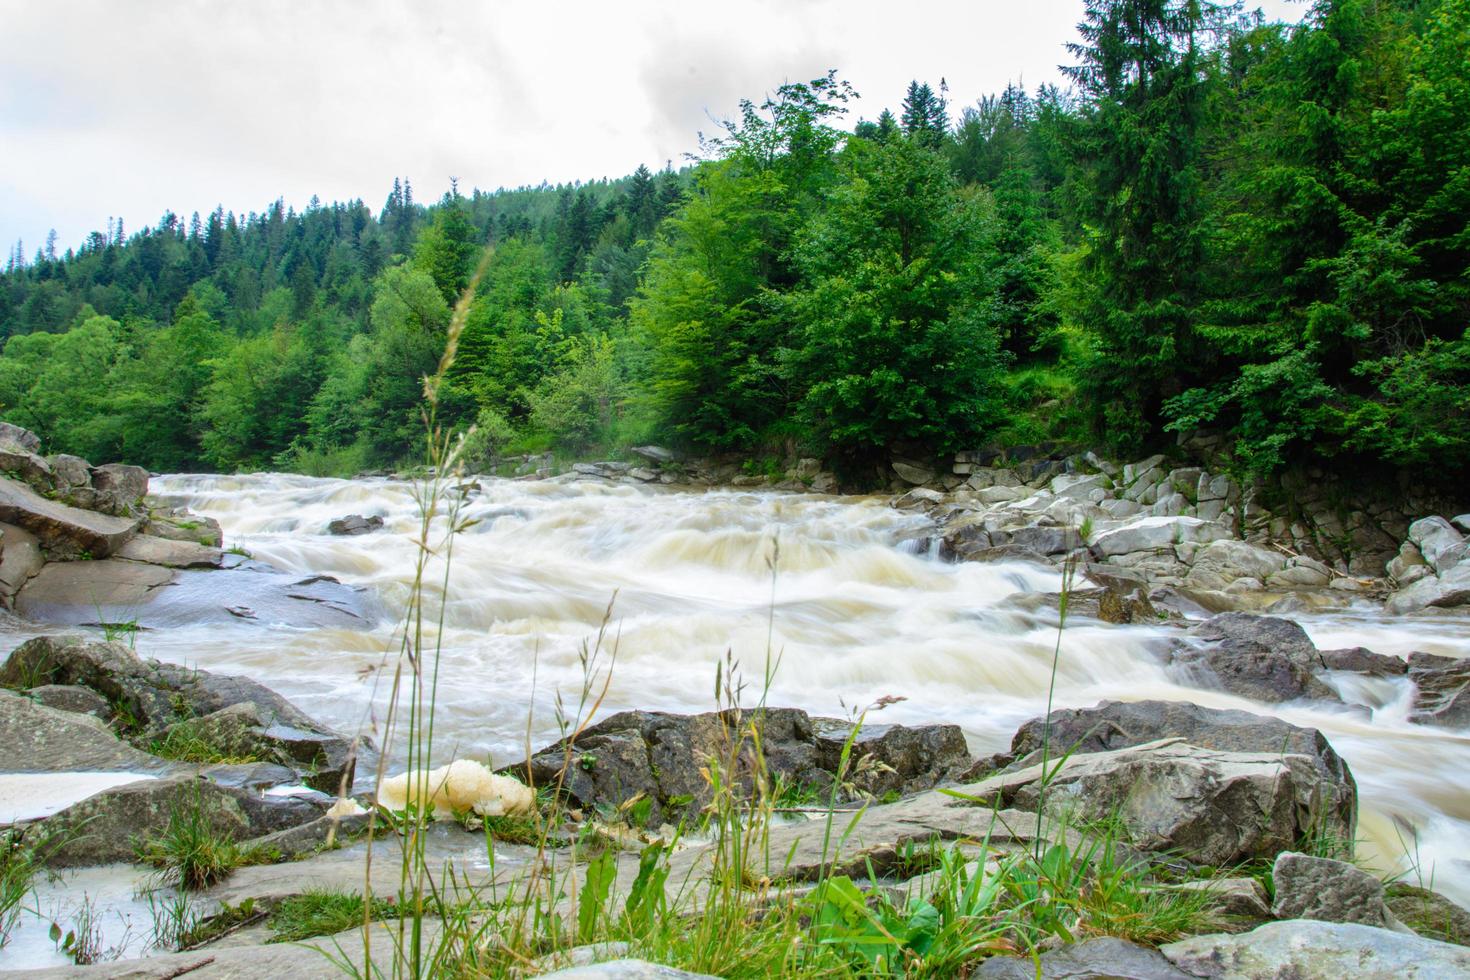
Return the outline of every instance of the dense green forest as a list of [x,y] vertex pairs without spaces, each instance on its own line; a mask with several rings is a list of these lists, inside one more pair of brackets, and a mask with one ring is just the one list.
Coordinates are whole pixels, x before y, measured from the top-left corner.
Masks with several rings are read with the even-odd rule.
[[1341,470],[1421,466],[1458,480],[1470,465],[1470,0],[1320,0],[1295,28],[1196,0],[1089,0],[1064,87],[1010,88],[957,110],[945,88],[914,82],[891,113],[853,122],[846,109],[854,93],[836,72],[744,104],[690,166],[579,185],[449,195],[426,207],[399,181],[377,215],[362,202],[176,218],[126,236],[120,223],[59,256],[53,241],[29,259],[18,247],[0,281],[0,413],[42,435],[49,449],[165,470],[281,468],[342,474],[416,458],[422,378],[438,362],[452,305],[491,245],[441,408],[448,423],[469,429],[475,462],[506,452],[606,453],[654,439],[702,452],[818,455],[854,474],[893,454],[928,455],[986,444],[1061,439],[1134,454],[1200,431],[1223,436],[1238,470],[1262,473],[1315,460]]

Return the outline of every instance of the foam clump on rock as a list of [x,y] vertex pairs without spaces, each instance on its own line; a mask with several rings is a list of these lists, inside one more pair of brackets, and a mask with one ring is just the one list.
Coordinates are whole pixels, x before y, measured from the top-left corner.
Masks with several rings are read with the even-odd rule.
[[496,774],[480,763],[469,760],[459,760],[429,771],[416,770],[385,779],[379,789],[377,797],[379,804],[391,810],[403,810],[416,801],[425,788],[436,819],[450,819],[470,813],[483,817],[528,815],[534,810],[535,798],[530,788],[513,778]]

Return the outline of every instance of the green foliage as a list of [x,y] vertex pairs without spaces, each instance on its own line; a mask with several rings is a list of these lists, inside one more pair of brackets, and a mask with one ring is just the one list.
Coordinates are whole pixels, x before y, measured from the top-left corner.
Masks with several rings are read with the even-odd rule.
[[[311,889],[302,894],[283,899],[270,914],[269,924],[273,934],[269,942],[296,942],[318,936],[328,936],[345,931],[361,924],[364,919],[364,899],[360,893]],[[373,919],[380,921],[397,918],[395,904],[385,899],[373,899],[371,915]]]
[[171,807],[168,822],[160,835],[140,841],[137,848],[139,860],[156,868],[161,882],[187,890],[199,890],[223,880],[238,867],[256,860],[258,855],[242,847],[227,834],[216,829],[215,815],[197,791],[192,797],[177,799]]

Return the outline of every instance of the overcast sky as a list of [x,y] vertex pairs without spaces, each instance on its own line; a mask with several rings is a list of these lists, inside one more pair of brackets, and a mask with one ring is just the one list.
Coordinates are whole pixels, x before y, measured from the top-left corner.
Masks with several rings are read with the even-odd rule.
[[[962,0],[926,3],[814,0],[640,2],[411,0],[0,0],[0,242],[7,252],[21,237],[30,256],[54,227],[63,250],[120,215],[130,231],[156,222],[164,211],[261,210],[278,196],[300,209],[314,193],[324,201],[360,197],[377,210],[397,174],[410,177],[419,201],[438,199],[455,175],[462,190],[624,175],[643,163],[655,169],[697,148],[697,133],[786,80],[806,80],[836,67],[862,94],[851,119],[897,106],[910,79],[948,82],[954,109],[1019,79],[1030,89],[1057,76],[1082,8],[1082,0]],[[1269,18],[1299,20],[1307,5],[1289,0],[1257,0]]]

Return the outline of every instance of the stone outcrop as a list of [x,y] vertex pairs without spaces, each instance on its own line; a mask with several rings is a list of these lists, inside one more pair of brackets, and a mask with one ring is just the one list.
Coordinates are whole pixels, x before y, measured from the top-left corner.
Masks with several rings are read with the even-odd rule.
[[1327,668],[1314,644],[1298,624],[1288,619],[1231,612],[1217,616],[1191,629],[1185,638],[1177,642],[1170,653],[1171,668],[1196,686],[1219,689],[1270,704],[1298,699],[1340,700],[1335,691],[1316,676]]
[[180,730],[208,739],[219,738],[218,746],[228,754],[250,754],[291,767],[312,785],[334,793],[344,781],[350,784],[356,751],[352,741],[317,725],[283,698],[248,678],[217,674],[141,658],[122,644],[89,642],[73,637],[43,637],[30,640],[14,650],[0,669],[0,686],[23,691],[49,684],[84,687],[102,697],[112,709],[108,720],[124,733],[141,742],[163,739]]
[[1070,944],[1043,953],[1035,960],[1026,956],[995,956],[983,961],[970,975],[973,980],[1197,980],[1193,976],[1177,969],[1159,951],[1114,937],[1100,937]]
[[31,487],[12,479],[0,477],[0,521],[22,528],[33,535],[47,553],[63,557],[85,556],[95,558],[106,558],[129,540],[141,524],[140,518],[115,516],[82,509],[42,497]]
[[372,533],[383,529],[385,520],[380,516],[374,515],[366,517],[354,514],[345,517],[333,520],[327,524],[327,533],[336,536],[352,536]]
[[[507,770],[539,787],[557,783],[565,766],[564,789],[579,805],[617,808],[639,796],[651,802],[647,821],[653,826],[699,810],[708,801],[709,787],[699,771],[712,759],[730,758],[732,741],[742,740],[734,777],[749,787],[754,765],[752,742],[743,732],[750,725],[759,726],[763,763],[771,778],[806,792],[829,790],[850,725],[834,719],[813,718],[801,710],[776,708],[758,712],[716,712],[688,715],[635,711],[617,713],[583,731],[570,746],[558,742],[535,753],[526,765]],[[946,725],[917,727],[869,724],[855,737],[846,781],[858,792],[872,797],[927,789],[958,774],[971,762],[959,727]]]
[[1422,653],[1413,653],[1407,660],[1407,672],[1416,689],[1410,720],[1418,723],[1458,728],[1470,726],[1470,659],[1441,657]]
[[1162,946],[1160,952],[1177,968],[1203,980],[1243,980],[1247,978],[1290,978],[1294,980],[1442,980],[1470,975],[1470,949],[1399,932],[1364,925],[1298,920],[1268,923],[1244,934],[1199,936]]

